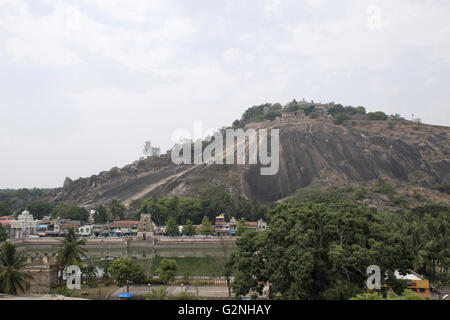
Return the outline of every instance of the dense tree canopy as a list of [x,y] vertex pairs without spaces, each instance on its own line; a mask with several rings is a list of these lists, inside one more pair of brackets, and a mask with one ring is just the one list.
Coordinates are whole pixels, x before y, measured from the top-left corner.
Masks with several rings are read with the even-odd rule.
[[138,283],[142,281],[145,276],[143,268],[134,260],[130,258],[120,258],[115,260],[110,264],[106,271],[111,275],[111,277],[115,280],[120,287],[126,284],[130,281],[134,283]]
[[252,199],[247,199],[239,195],[233,196],[226,192],[224,186],[218,185],[212,185],[199,190],[199,198],[185,197],[167,197],[159,198],[153,196],[143,201],[141,208],[135,218],[139,219],[141,213],[151,213],[156,224],[161,225],[165,225],[169,217],[173,217],[178,225],[184,225],[189,218],[195,224],[200,224],[204,216],[208,217],[210,221],[213,221],[217,215],[222,213],[226,214],[227,218],[233,217],[238,218],[244,217],[249,221],[255,221],[264,217],[267,208],[263,205]]
[[40,200],[36,200],[26,204],[23,208],[27,210],[33,215],[34,219],[41,219],[45,216],[50,216],[52,212],[55,207],[54,205],[48,202]]
[[108,220],[108,214],[107,209],[102,205],[100,205],[95,208],[94,221],[94,223],[103,224],[107,222]]
[[173,217],[169,217],[169,219],[168,219],[165,231],[165,235],[170,236],[178,236],[179,234],[179,230],[178,225]]
[[236,296],[245,295],[251,292],[261,292],[264,284],[269,283],[274,294],[286,299],[346,299],[352,297],[362,289],[366,278],[365,272],[367,267],[374,264],[380,266],[382,273],[399,269],[403,271],[411,267],[412,257],[407,248],[405,236],[393,229],[381,216],[366,208],[362,208],[350,202],[345,202],[329,204],[291,201],[280,204],[269,213],[269,228],[265,231],[257,233],[247,232],[237,240],[237,248],[232,257],[235,273],[235,280],[232,285]]
[[163,284],[167,284],[169,281],[173,281],[175,279],[176,273],[178,269],[178,266],[175,260],[171,259],[163,259],[160,264],[160,265],[156,271],[157,274],[160,280]]
[[196,231],[194,225],[193,225],[191,220],[189,219],[187,219],[186,223],[183,227],[182,231],[183,235],[190,236],[191,236],[195,235]]
[[64,203],[60,203],[56,205],[52,211],[51,216],[55,218],[68,219],[82,221],[88,221],[89,215],[88,211],[85,208],[76,206],[71,206]]
[[111,220],[121,220],[125,217],[126,209],[126,208],[122,203],[115,199],[113,199],[108,206],[108,213]]
[[6,202],[0,202],[0,216],[7,216],[12,214],[13,212],[9,206]]
[[211,223],[208,218],[208,217],[205,216],[202,221],[201,226],[199,231],[200,235],[212,235],[214,231],[214,230]]
[[2,224],[0,224],[0,242],[6,241],[7,239],[7,237],[6,230],[4,229]]

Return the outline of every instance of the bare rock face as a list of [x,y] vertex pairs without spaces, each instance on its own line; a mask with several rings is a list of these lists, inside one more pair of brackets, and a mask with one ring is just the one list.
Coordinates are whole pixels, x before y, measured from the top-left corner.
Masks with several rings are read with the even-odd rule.
[[[304,188],[315,182],[319,182],[331,184],[363,182],[385,177],[402,182],[409,182],[411,173],[418,172],[423,174],[420,184],[428,187],[439,181],[450,179],[450,162],[445,158],[449,151],[448,141],[442,144],[438,141],[421,146],[417,143],[410,144],[395,137],[383,136],[375,136],[364,130],[357,128],[339,126],[326,122],[314,121],[301,124],[293,124],[280,127],[280,137],[281,149],[279,174],[272,176],[259,176],[259,167],[249,167],[244,173],[244,179],[247,187],[244,193],[263,201],[274,201],[287,196],[299,189]],[[425,157],[427,151],[440,150],[438,157],[434,159]]]
[[199,188],[214,184],[224,184],[230,192],[236,193],[265,202],[277,201],[313,184],[330,185],[366,183],[381,178],[393,181],[400,185],[411,184],[425,188],[429,188],[435,184],[450,179],[450,127],[419,125],[409,122],[354,120],[344,126],[334,124],[331,120],[317,119],[294,119],[283,121],[279,119],[258,124],[250,124],[256,129],[264,127],[280,130],[280,165],[278,173],[272,176],[261,176],[259,165],[174,165],[167,155],[160,157],[138,161],[121,169],[115,168],[92,177],[73,181],[67,178],[57,200],[62,201],[81,201],[81,205],[92,206],[98,203],[106,203],[114,198],[128,204],[133,200],[139,200],[152,194],[165,195],[197,195]]
[[71,185],[72,187],[73,181],[68,177],[66,177],[66,178],[63,185],[63,189],[67,190],[68,189],[70,188]]

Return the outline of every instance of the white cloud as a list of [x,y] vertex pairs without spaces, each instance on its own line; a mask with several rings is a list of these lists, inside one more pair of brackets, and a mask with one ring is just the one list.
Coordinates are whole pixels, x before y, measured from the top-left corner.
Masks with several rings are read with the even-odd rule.
[[181,19],[179,18],[175,19],[174,18],[167,20],[164,24],[163,33],[164,31],[164,37],[171,41],[175,41],[186,40],[196,32],[196,27],[187,19],[183,18]]
[[26,61],[33,63],[42,64],[54,67],[60,67],[69,66],[81,63],[82,61],[76,54],[60,46],[54,45],[50,43],[44,44],[37,40],[30,38],[9,38],[5,44],[5,49],[7,53],[9,53],[15,62]]
[[275,13],[280,10],[281,6],[282,6],[283,0],[268,0],[264,8],[264,11],[267,16],[271,16]]
[[147,22],[149,18],[148,14],[152,12],[157,11],[163,7],[164,2],[160,0],[135,0],[131,1],[127,0],[83,0],[84,4],[95,8],[105,13],[112,18],[130,23],[142,23]]
[[230,61],[232,61],[238,58],[240,54],[240,51],[238,49],[234,48],[230,48],[226,50],[225,50],[223,54],[224,59],[229,62]]
[[[194,120],[202,120],[206,127],[218,127],[229,124],[251,105],[269,102],[285,102],[302,97],[325,102],[332,100],[346,104],[365,105],[371,110],[381,109],[390,113],[414,113],[426,122],[449,125],[448,93],[450,66],[450,26],[447,22],[450,6],[448,1],[388,0],[308,0],[300,2],[295,0],[200,2],[145,0],[82,0],[78,1],[40,0],[19,1],[0,0],[0,107],[2,114],[0,129],[0,149],[12,156],[2,157],[0,170],[3,186],[60,185],[66,175],[73,177],[89,175],[116,165],[123,165],[139,157],[142,141],[148,139],[164,148],[170,147],[171,132],[178,128],[189,128]],[[20,171],[31,149],[41,170]]]

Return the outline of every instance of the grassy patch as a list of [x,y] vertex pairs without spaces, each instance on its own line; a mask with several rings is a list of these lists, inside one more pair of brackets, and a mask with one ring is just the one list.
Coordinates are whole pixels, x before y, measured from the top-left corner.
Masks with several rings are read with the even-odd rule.
[[[186,274],[193,276],[215,276],[217,273],[217,265],[215,257],[168,257],[171,259],[175,260],[178,266],[177,275],[179,276],[183,276]],[[152,275],[156,274],[156,270],[159,266],[162,260],[167,257],[156,256],[153,260],[150,271]]]

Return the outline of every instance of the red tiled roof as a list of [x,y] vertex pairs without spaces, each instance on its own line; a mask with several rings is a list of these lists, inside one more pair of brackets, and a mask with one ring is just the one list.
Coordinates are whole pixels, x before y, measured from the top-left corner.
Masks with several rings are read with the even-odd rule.
[[123,220],[119,221],[115,221],[107,226],[110,228],[131,228],[137,226],[139,223],[139,221],[135,220]]

